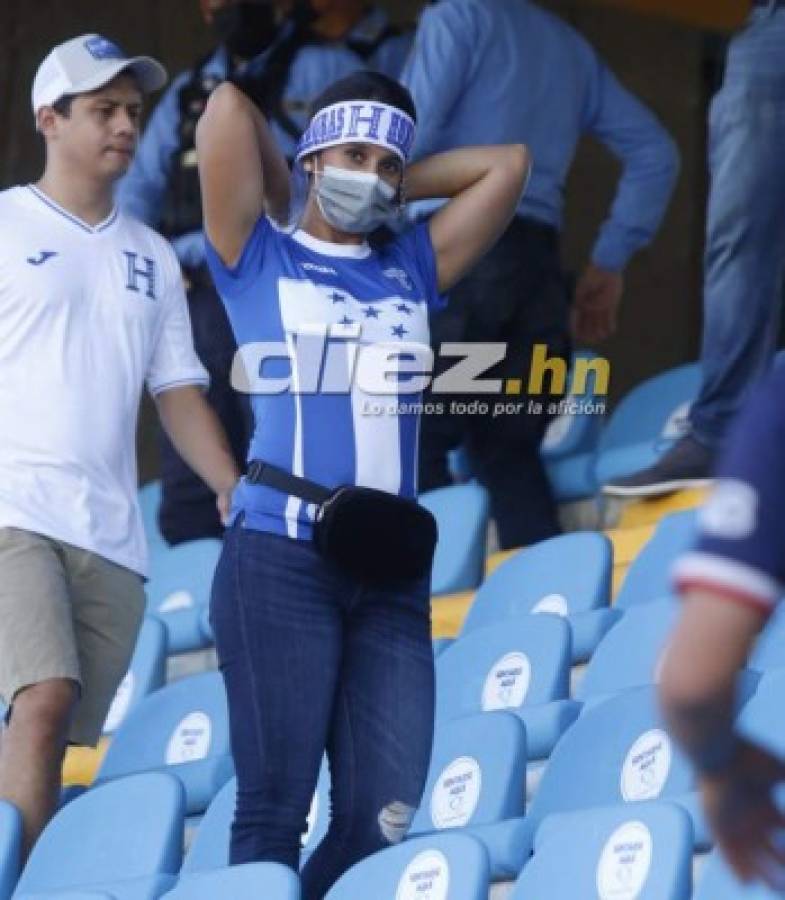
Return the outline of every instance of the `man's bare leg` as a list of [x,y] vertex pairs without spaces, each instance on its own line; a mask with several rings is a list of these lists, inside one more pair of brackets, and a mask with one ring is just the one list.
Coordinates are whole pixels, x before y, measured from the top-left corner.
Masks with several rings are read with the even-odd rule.
[[22,689],[15,698],[10,722],[4,730],[0,747],[0,798],[14,804],[22,814],[24,829],[23,858],[27,857],[33,845],[56,810],[61,786],[61,773],[71,719],[78,696],[78,686],[69,679],[50,679]]

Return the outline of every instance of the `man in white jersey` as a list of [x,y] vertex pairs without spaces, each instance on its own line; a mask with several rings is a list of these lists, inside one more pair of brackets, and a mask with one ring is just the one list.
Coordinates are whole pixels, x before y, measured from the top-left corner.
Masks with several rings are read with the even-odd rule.
[[181,455],[214,490],[224,513],[238,474],[221,427],[201,395],[208,378],[194,351],[179,266],[167,242],[145,225],[118,212],[113,205],[113,184],[129,167],[136,147],[143,93],[161,88],[167,76],[160,64],[146,57],[128,58],[117,46],[97,35],[84,35],[56,47],[44,60],[35,77],[32,96],[36,125],[46,142],[47,164],[40,182],[0,192],[0,606],[0,696],[11,708],[0,748],[0,795],[22,810],[28,850],[57,806],[62,761],[67,742],[95,745],[117,685],[127,669],[143,612],[146,548],[136,496],[135,430],[141,391],[146,381],[167,431]]

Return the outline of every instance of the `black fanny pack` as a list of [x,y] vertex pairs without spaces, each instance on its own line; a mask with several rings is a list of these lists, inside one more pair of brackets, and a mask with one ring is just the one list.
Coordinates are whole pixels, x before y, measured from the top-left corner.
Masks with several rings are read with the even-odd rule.
[[343,486],[332,490],[261,461],[251,461],[245,480],[250,484],[266,486],[316,505],[317,511],[313,526],[313,543],[321,555],[360,581],[371,586],[387,586],[417,579],[430,573],[438,535],[436,520],[430,512],[416,502],[374,489],[354,486]]

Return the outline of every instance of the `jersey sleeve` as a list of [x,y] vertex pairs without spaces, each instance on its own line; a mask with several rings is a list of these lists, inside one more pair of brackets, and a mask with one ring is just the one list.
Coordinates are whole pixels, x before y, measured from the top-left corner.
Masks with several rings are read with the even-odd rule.
[[785,408],[781,402],[785,385],[785,368],[768,379],[736,421],[726,452],[718,468],[718,480],[699,518],[699,536],[695,548],[678,561],[674,574],[676,586],[682,592],[693,589],[703,589],[731,600],[752,606],[765,615],[770,614],[782,595],[785,584]]
[[415,277],[423,293],[430,311],[435,312],[445,307],[447,303],[447,296],[439,292],[438,281],[437,261],[430,234],[429,222],[425,221],[419,223],[403,232],[395,241],[394,247],[401,266]]
[[226,266],[205,234],[205,242],[206,260],[216,287],[225,302],[230,302],[242,296],[257,278],[263,266],[265,249],[274,232],[273,225],[266,216],[261,216],[257,222],[244,247],[240,257],[234,266]]
[[146,380],[148,389],[153,396],[173,388],[188,385],[198,385],[206,388],[209,384],[209,375],[199,359],[194,348],[191,323],[179,266],[171,248],[162,241],[165,256],[166,286],[161,299],[161,313],[153,350],[148,365]]

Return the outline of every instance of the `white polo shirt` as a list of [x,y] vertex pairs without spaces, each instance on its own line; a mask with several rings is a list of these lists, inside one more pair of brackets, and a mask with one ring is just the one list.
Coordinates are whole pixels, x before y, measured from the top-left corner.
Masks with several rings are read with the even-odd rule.
[[42,534],[93,552],[145,576],[147,567],[147,551],[137,496],[135,437],[141,392],[145,382],[153,395],[183,384],[208,384],[208,375],[194,352],[190,322],[177,259],[167,242],[147,226],[116,211],[94,228],[60,207],[34,186],[23,186],[0,192],[0,527],[13,526]]

